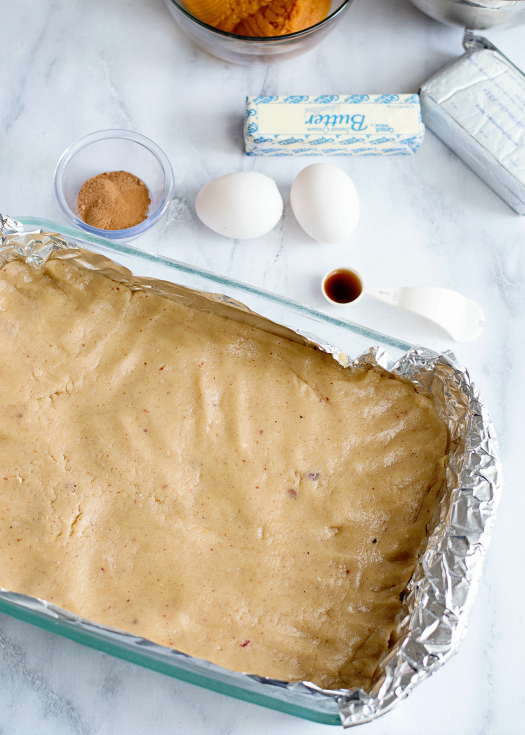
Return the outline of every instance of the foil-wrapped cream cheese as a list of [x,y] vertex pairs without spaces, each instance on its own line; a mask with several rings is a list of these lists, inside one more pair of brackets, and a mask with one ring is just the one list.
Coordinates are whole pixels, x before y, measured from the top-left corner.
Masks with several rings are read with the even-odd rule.
[[465,54],[430,78],[420,89],[423,122],[452,150],[489,186],[519,214],[525,215],[525,74],[518,69],[494,46],[486,39],[467,31],[464,38]]

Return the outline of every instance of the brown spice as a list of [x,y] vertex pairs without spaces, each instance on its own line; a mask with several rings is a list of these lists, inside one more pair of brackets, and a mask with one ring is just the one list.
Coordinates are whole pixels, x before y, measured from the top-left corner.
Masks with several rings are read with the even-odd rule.
[[87,180],[82,186],[78,194],[77,203],[80,218],[86,223],[97,228],[107,230],[120,230],[136,226],[146,219],[151,201],[146,185],[137,177],[125,171],[114,171],[100,174]]

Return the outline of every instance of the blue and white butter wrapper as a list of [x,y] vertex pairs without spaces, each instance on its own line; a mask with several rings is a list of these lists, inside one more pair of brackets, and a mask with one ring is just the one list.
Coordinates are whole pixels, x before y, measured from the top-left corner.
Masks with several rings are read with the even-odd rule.
[[446,145],[490,187],[519,214],[525,215],[525,74],[517,68],[487,39],[467,31],[463,43],[466,53],[432,77],[421,87],[420,94],[424,122]]
[[421,144],[424,134],[419,95],[415,94],[377,94],[371,95],[273,96],[247,97],[244,128],[245,150],[248,155],[276,156],[351,155],[405,155],[415,153]]

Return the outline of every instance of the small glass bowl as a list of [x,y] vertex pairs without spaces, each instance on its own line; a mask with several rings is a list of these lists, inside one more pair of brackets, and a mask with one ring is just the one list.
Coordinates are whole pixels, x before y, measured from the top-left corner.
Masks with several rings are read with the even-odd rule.
[[260,64],[271,64],[298,56],[313,49],[341,20],[354,0],[332,0],[330,12],[324,20],[305,30],[281,36],[267,37],[252,37],[237,35],[220,30],[205,23],[188,12],[182,3],[175,0],[165,0],[168,8],[177,23],[196,45],[213,56],[229,62],[241,65]]
[[[172,167],[167,157],[157,145],[145,136],[126,130],[103,130],[91,134],[77,141],[64,152],[57,165],[54,177],[54,189],[57,202],[64,215],[72,225],[92,234],[116,241],[131,241],[140,236],[160,220],[165,213],[173,197],[174,191],[174,179]],[[85,181],[99,174],[112,171],[124,171],[133,174],[143,181],[148,190],[151,201],[147,218],[136,226],[121,230],[107,230],[94,227],[86,223],[80,218],[77,205],[78,192]]]

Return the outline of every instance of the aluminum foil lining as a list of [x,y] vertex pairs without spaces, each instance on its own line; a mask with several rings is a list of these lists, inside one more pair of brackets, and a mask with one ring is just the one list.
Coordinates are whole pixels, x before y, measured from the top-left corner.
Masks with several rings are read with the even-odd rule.
[[65,627],[81,629],[100,639],[116,642],[120,648],[158,661],[171,662],[181,669],[226,682],[233,686],[293,704],[333,713],[338,711],[344,728],[368,722],[387,712],[454,654],[466,632],[468,615],[475,596],[502,486],[497,441],[492,424],[466,369],[459,365],[451,352],[441,354],[422,348],[414,348],[395,361],[382,349],[375,348],[354,359],[311,335],[300,335],[255,313],[227,296],[202,292],[155,279],[134,277],[129,270],[62,237],[59,233],[36,231],[26,232],[20,223],[0,215],[0,265],[17,258],[40,268],[49,258],[67,258],[80,267],[98,271],[133,288],[150,290],[194,307],[232,318],[329,352],[341,364],[385,369],[413,382],[419,390],[431,394],[439,413],[449,428],[452,445],[444,491],[431,524],[428,542],[407,589],[388,653],[378,666],[377,675],[370,691],[324,690],[308,682],[290,683],[233,672],[132,635],[90,622],[41,600],[0,589],[0,598],[21,610],[30,610],[45,618],[62,621]]
[[438,72],[423,84],[419,91],[424,123],[489,186],[519,214],[525,215],[525,74],[516,67],[487,39],[467,31],[462,42],[466,52],[458,59]]

